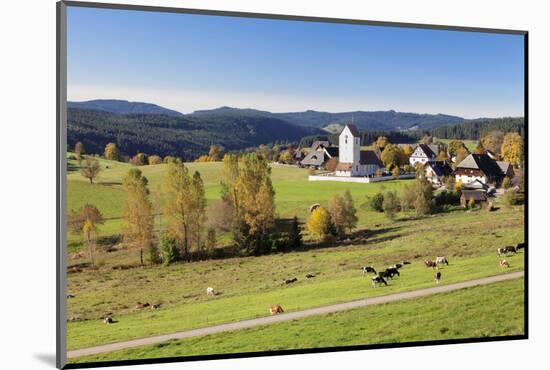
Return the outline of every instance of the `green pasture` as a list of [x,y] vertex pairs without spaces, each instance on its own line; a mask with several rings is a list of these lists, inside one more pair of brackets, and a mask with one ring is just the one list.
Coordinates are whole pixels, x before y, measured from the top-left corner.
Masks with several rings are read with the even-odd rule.
[[524,312],[524,278],[511,281],[503,282],[420,298],[385,304],[258,327],[182,340],[175,340],[157,344],[102,354],[71,359],[72,363],[134,359],[145,359],[166,357],[264,351],[389,343],[394,343],[498,336],[521,335],[525,333]]

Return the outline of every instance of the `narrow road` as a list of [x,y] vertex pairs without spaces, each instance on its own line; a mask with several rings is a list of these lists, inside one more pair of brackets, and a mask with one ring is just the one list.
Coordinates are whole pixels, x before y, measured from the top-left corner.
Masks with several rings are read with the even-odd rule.
[[427,296],[481,285],[485,285],[497,282],[520,278],[524,276],[524,271],[515,272],[497,275],[453,284],[434,286],[434,287],[380,296],[343,303],[330,305],[276,315],[240,321],[208,327],[155,336],[121,342],[68,351],[67,357],[71,358],[108,352],[159,343],[174,339],[181,339],[212,334],[270,324],[302,318],[315,315],[326,314],[374,305]]

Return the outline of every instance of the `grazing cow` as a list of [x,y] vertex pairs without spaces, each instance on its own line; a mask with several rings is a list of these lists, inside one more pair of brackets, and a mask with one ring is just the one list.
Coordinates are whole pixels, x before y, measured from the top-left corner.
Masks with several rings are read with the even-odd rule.
[[137,302],[136,307],[136,309],[142,309],[150,306],[150,304],[149,303],[145,303]]
[[425,260],[424,263],[427,268],[432,267],[432,268],[436,268],[437,266],[436,262],[434,261],[429,260]]
[[308,278],[313,278],[316,276],[312,274],[307,274],[306,277],[306,278],[310,279]]
[[103,323],[106,324],[112,324],[114,322],[112,318],[110,317],[106,317],[103,319]]
[[517,251],[515,247],[513,246],[507,246],[503,249],[505,249],[505,253],[517,253]]
[[401,261],[401,264],[404,265],[411,264],[411,262],[407,261]]
[[362,267],[363,275],[367,273],[372,273],[377,274],[376,270],[371,266],[364,266],[363,269]]
[[438,256],[440,257],[436,257],[435,263],[438,264],[444,264],[448,265],[449,263],[445,256]]
[[154,310],[159,309],[161,305],[160,303],[156,304],[152,304],[151,306],[151,309]]
[[207,296],[215,296],[215,293],[214,288],[210,287],[207,287],[206,292]]
[[387,267],[390,268],[395,269],[399,269],[404,266],[400,263],[397,263],[395,264]]
[[437,271],[434,276],[434,278],[437,284],[439,284],[439,283],[441,279],[441,272],[439,271]]
[[373,287],[376,287],[377,284],[382,284],[382,283],[386,286],[388,285],[386,280],[383,277],[379,276],[375,276],[371,278],[372,283]]
[[75,295],[69,294],[67,294],[67,299],[74,298],[75,298]]
[[274,305],[269,308],[269,312],[272,316],[273,315],[285,312],[284,311],[283,308],[279,305]]
[[505,259],[503,260],[501,260],[500,263],[500,267],[503,268],[508,268],[510,267],[509,262]]
[[385,270],[386,275],[389,275],[390,278],[393,278],[394,275],[400,276],[400,274],[397,268],[391,267]]
[[524,242],[522,243],[518,243],[516,246],[516,251],[519,251],[521,249],[525,249],[525,244]]
[[295,282],[299,279],[295,278],[291,278],[293,279],[286,279],[284,282],[284,284],[290,284]]

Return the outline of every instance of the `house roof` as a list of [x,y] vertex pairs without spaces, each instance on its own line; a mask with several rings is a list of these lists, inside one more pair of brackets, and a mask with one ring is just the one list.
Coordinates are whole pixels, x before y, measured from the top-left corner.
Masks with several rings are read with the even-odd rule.
[[325,147],[324,149],[331,158],[334,157],[338,157],[339,155],[339,148],[337,147]]
[[322,150],[316,150],[314,151],[310,151],[307,155],[300,163],[303,165],[315,166],[319,166],[321,165],[325,162],[326,158],[325,159],[326,153]]
[[482,171],[486,176],[491,177],[496,177],[504,175],[501,168],[496,161],[492,159],[489,155],[485,154],[469,154],[463,161],[458,164],[457,169],[477,169]]
[[469,200],[473,198],[475,202],[476,201],[483,201],[487,200],[486,193],[482,191],[472,190],[463,190],[462,193],[462,197],[469,201]]
[[438,177],[451,175],[453,171],[451,167],[444,161],[437,161],[433,162],[429,162],[425,165],[431,167],[433,171]]
[[360,135],[359,131],[355,125],[353,124],[346,124],[346,127],[348,127],[354,137],[360,137]]
[[339,171],[351,171],[352,169],[352,163],[348,163],[338,162],[337,167],[336,165],[336,170]]
[[359,163],[362,165],[376,165],[379,167],[384,167],[383,163],[381,161],[374,151],[372,150],[361,150],[360,153],[360,158]]
[[311,148],[314,150],[316,150],[321,146],[328,147],[330,145],[329,141],[314,141],[312,144]]
[[497,161],[497,165],[501,168],[503,174],[505,175],[507,174],[509,169],[510,169],[511,164],[509,162],[501,161]]
[[415,152],[417,148],[420,148],[428,158],[431,158],[436,156],[436,153],[431,149],[429,145],[425,144],[419,144],[414,150]]

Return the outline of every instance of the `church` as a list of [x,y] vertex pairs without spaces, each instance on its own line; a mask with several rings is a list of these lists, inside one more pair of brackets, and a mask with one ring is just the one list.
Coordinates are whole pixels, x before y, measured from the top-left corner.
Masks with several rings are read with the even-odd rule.
[[373,177],[379,169],[382,170],[384,166],[377,154],[372,150],[361,150],[360,139],[360,135],[357,127],[353,124],[347,124],[339,135],[339,152],[338,163],[335,170],[335,175],[342,177]]

